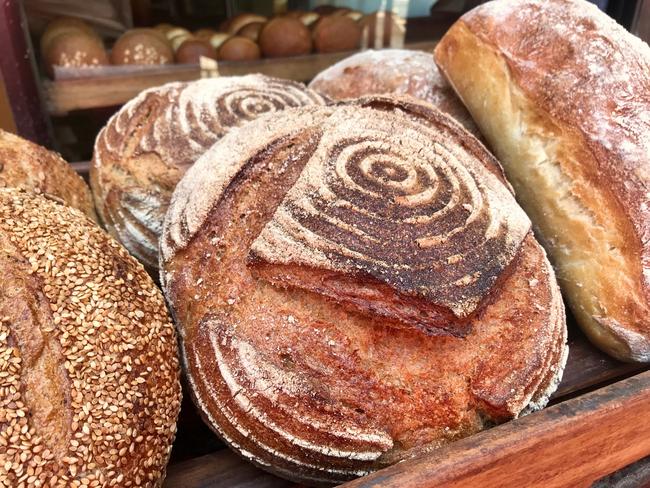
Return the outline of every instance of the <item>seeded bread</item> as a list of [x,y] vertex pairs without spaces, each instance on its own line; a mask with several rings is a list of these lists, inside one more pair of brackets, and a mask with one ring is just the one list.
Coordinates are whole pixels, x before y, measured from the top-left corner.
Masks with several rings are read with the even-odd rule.
[[0,478],[12,486],[46,486],[121,486],[155,487],[161,485],[175,433],[181,395],[175,331],[168,317],[162,295],[142,267],[116,242],[77,211],[44,197],[14,189],[1,189],[0,194],[0,271],[4,279],[0,291],[0,369],[2,373],[0,392]]
[[576,318],[590,339],[603,350],[621,360],[649,362],[650,354],[650,47],[585,0],[499,0],[481,5],[462,17],[436,46],[436,60],[468,108],[507,172],[522,205],[530,216],[556,268],[561,285]]
[[199,80],[189,83],[173,83],[145,91],[128,103],[111,118],[96,140],[90,175],[93,192],[99,215],[109,232],[115,237],[137,258],[149,268],[156,269],[158,262],[158,240],[171,194],[181,177],[200,155],[232,128],[252,120],[261,114],[298,106],[325,103],[325,98],[300,83],[257,75]]
[[[436,447],[519,415],[525,408],[542,408],[559,383],[566,358],[566,329],[563,305],[551,266],[532,234],[529,221],[516,205],[499,166],[482,145],[452,119],[431,106],[411,100],[374,97],[330,107],[305,107],[258,119],[226,135],[189,170],[174,193],[161,238],[161,280],[181,336],[181,353],[194,399],[209,425],[242,456],[281,476],[311,485],[341,482],[409,457],[411,449]],[[426,311],[431,304],[446,312],[449,326],[462,325],[463,337],[420,326],[414,318],[393,314],[410,298],[413,311]],[[420,294],[435,288],[435,297]],[[270,273],[258,270],[262,261]]]
[[81,177],[77,175],[70,165],[57,154],[27,140],[0,129],[0,188],[11,187],[20,188],[39,193],[44,193],[59,198],[68,205],[80,210],[93,220],[97,220],[90,190]]

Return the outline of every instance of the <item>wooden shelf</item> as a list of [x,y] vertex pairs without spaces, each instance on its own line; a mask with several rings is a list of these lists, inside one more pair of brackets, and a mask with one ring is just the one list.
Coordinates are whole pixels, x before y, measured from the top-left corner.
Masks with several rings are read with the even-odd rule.
[[[591,345],[575,325],[571,324],[570,353],[562,383],[552,398],[551,405],[544,410],[455,442],[443,448],[423,454],[348,484],[352,488],[418,486],[531,486],[539,483],[551,487],[588,486],[595,480],[618,470],[650,454],[650,424],[643,419],[650,418],[650,373],[645,365],[621,363],[607,356]],[[164,488],[202,488],[217,487],[240,488],[256,486],[275,488],[297,487],[294,483],[276,477],[256,468],[228,449],[224,448],[214,452],[170,464]],[[184,452],[200,438],[217,443],[216,438],[205,426],[194,424],[192,432],[188,434],[186,419],[185,434],[181,429],[174,450]],[[188,401],[181,416],[198,416]],[[643,464],[639,473],[648,473],[647,465]]]
[[[201,78],[201,71],[198,65],[172,65],[167,67],[138,70],[125,74],[123,69],[115,69],[116,75],[111,75],[111,68],[102,69],[102,76],[96,76],[73,79],[66,79],[44,82],[44,91],[46,103],[49,112],[54,115],[61,115],[70,111],[114,106],[123,104],[145,89],[174,81],[187,81]],[[318,73],[333,64],[349,56],[355,52],[342,52],[276,59],[268,59],[244,62],[222,62],[218,64],[220,76],[232,76],[257,73],[300,81],[309,81]],[[432,51],[436,42],[420,42],[407,44],[405,49]]]

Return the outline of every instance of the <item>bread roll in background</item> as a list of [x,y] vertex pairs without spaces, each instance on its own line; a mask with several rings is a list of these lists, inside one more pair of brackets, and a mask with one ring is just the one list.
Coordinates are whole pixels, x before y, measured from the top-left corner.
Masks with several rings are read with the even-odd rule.
[[236,61],[255,60],[261,58],[261,52],[258,44],[248,38],[239,36],[235,36],[228,39],[221,44],[217,52],[217,59],[225,61]]
[[203,28],[199,29],[194,32],[194,36],[199,39],[205,40],[209,40],[213,35],[217,33],[217,31],[213,29],[207,28]]
[[[516,203],[496,159],[453,119],[423,102],[373,97],[325,107],[304,107],[260,118],[230,132],[202,156],[178,184],[168,211],[161,240],[161,281],[180,332],[186,374],[195,402],[210,425],[233,449],[262,468],[308,486],[339,483],[413,456],[411,449],[433,449],[545,405],[560,380],[567,355],[564,308],[551,265],[533,236],[528,219]],[[446,318],[428,330],[423,321],[444,311]]]
[[260,15],[248,13],[243,13],[236,16],[229,20],[227,27],[228,32],[232,35],[236,34],[245,26],[251,23],[256,23],[260,22],[263,23],[269,20],[265,17]]
[[214,34],[208,39],[209,42],[215,50],[218,50],[219,48],[230,36],[229,34],[221,32],[218,32]]
[[204,57],[217,60],[216,51],[208,41],[195,38],[193,39],[188,39],[182,43],[176,52],[175,57],[176,62],[182,64],[194,64],[199,63],[200,58]]
[[309,54],[312,49],[312,42],[311,33],[307,27],[299,20],[291,17],[281,16],[272,19],[264,25],[260,33],[258,41],[262,52],[265,57],[286,57]]
[[321,16],[316,12],[296,10],[297,11],[291,11],[284,14],[289,17],[296,18],[302,21],[305,25],[309,27],[315,23]]
[[464,15],[441,40],[435,51],[436,61],[464,102],[505,168],[521,203],[530,216],[556,268],[565,295],[578,322],[592,342],[614,357],[627,361],[650,362],[650,87],[650,47],[584,0],[501,0],[487,3]]
[[185,172],[205,150],[229,131],[265,113],[279,111],[285,108],[326,103],[325,97],[307,88],[300,83],[257,75],[238,77],[222,77],[185,83],[174,83],[146,90],[122,107],[109,121],[96,140],[90,174],[91,185],[100,217],[109,232],[124,244],[128,250],[150,269],[156,269],[158,262],[158,239],[171,194],[177,183]]
[[239,36],[247,37],[248,38],[255,42],[258,40],[259,34],[261,30],[265,23],[263,22],[253,22],[246,25],[239,30],[237,34]]
[[68,17],[62,17],[49,22],[40,39],[40,50],[41,54],[45,53],[51,40],[60,34],[72,32],[82,32],[90,36],[98,37],[96,33],[90,25],[80,19]]
[[43,54],[43,58],[46,70],[50,76],[54,75],[54,66],[78,68],[96,67],[109,64],[108,56],[101,40],[95,35],[90,35],[84,32],[75,30],[71,30],[60,34],[52,38],[47,44],[47,48]]
[[114,65],[145,65],[168,64],[173,63],[174,55],[172,49],[167,40],[161,33],[153,29],[134,29],[124,33],[115,43],[111,52],[111,60]]
[[0,188],[17,188],[45,194],[61,199],[64,203],[79,210],[95,221],[97,220],[90,190],[84,181],[60,155],[41,146],[13,134],[0,129]]
[[338,62],[321,72],[310,82],[309,87],[334,99],[339,100],[377,94],[409,95],[431,103],[444,112],[449,114],[480,139],[480,133],[466,109],[449,84],[439,71],[432,54],[427,52],[393,49],[384,50],[367,50],[353,55]]
[[332,15],[321,17],[315,24],[313,28],[313,40],[316,51],[323,53],[355,50],[359,48],[361,40],[362,31],[359,25],[352,19],[344,15]]
[[180,33],[174,36],[169,40],[169,44],[174,52],[175,53],[180,47],[184,43],[189,40],[196,39],[191,33]]
[[161,486],[175,435],[181,395],[177,339],[161,293],[142,267],[115,241],[80,212],[44,196],[13,189],[0,189],[0,351],[3,366],[0,429],[3,462],[1,475],[4,486],[139,486],[152,488]]

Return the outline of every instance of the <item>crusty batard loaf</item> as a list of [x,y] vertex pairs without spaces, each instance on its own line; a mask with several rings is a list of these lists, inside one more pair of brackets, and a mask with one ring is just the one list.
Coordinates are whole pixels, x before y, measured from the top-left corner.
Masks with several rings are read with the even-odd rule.
[[480,134],[471,117],[448,83],[438,70],[432,54],[420,51],[393,49],[367,50],[350,56],[319,73],[311,82],[309,87],[334,99],[339,100],[377,94],[409,95],[431,103],[441,110],[451,115],[475,135]]
[[158,261],[158,240],[164,217],[172,191],[184,173],[204,151],[231,129],[253,119],[261,114],[304,105],[325,103],[325,98],[300,83],[257,75],[199,80],[189,83],[174,83],[145,91],[124,106],[108,123],[96,140],[91,171],[91,185],[100,217],[109,231],[135,256],[148,267],[156,269]]
[[613,356],[623,360],[650,362],[650,48],[587,2],[580,0],[501,0],[483,5],[463,16],[444,37],[436,49],[436,60],[470,111],[503,164],[521,202],[534,223],[556,267],[560,282],[579,323],[594,343]]
[[[558,385],[566,357],[566,328],[561,298],[551,266],[530,231],[526,215],[515,207],[497,162],[469,133],[442,112],[420,102],[378,97],[330,107],[303,107],[259,119],[226,135],[191,168],[174,192],[161,241],[161,280],[181,334],[181,350],[193,395],[208,424],[241,455],[282,476],[311,484],[340,482],[406,458],[411,448],[436,447],[518,415],[524,408],[541,408]],[[435,303],[453,300],[464,289],[475,297],[474,281],[502,269],[497,279],[481,283],[486,294],[468,325],[466,337],[424,334],[416,324],[389,316],[379,307],[392,304],[389,292],[418,293],[419,282],[410,280],[411,273],[429,257],[432,273],[420,275],[420,282],[439,287]],[[311,267],[300,265],[291,285],[259,271],[251,253],[260,256],[260,238],[274,255],[295,262],[306,256]],[[335,262],[346,264],[334,274],[349,280],[323,280],[321,289],[309,278]],[[351,290],[358,300],[345,300],[345,293]],[[421,299],[413,307],[426,311]],[[382,269],[396,280],[381,276]]]
[[7,487],[74,486],[156,487],[161,486],[175,433],[181,393],[175,331],[168,317],[162,295],[142,267],[116,242],[79,212],[46,197],[15,189],[0,189],[0,364],[0,484]]
[[56,153],[22,138],[0,129],[0,188],[10,187],[24,189],[39,193],[44,193],[59,198],[68,205],[80,210],[93,220],[97,220],[90,190],[81,177],[73,170],[69,164]]

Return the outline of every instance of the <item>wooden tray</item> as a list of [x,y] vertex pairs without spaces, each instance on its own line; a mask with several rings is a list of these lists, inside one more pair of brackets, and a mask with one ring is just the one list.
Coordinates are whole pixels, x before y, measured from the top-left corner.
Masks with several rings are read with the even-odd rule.
[[[202,72],[198,65],[172,65],[162,68],[136,69],[126,75],[121,67],[100,69],[101,76],[92,76],[76,79],[48,80],[44,81],[44,97],[49,112],[54,115],[60,115],[75,110],[115,106],[123,104],[145,89],[174,81],[188,81],[201,78]],[[219,62],[218,67],[220,75],[229,76],[257,73],[300,81],[309,81],[318,73],[333,64],[349,56],[355,52],[340,52],[296,57],[240,62]],[[419,42],[406,44],[405,49],[432,51],[436,42]]]
[[[572,323],[570,329],[570,354],[562,383],[546,409],[458,441],[446,447],[398,464],[344,485],[355,488],[416,486],[421,487],[456,486],[461,487],[524,487],[528,486],[561,487],[589,486],[598,479],[650,455],[650,371],[643,365],[622,363],[608,357],[593,347]],[[182,421],[164,488],[249,487],[293,487],[297,485],[259,470],[226,448],[203,426],[184,431]],[[640,476],[650,487],[650,459],[629,476]],[[201,443],[213,446],[214,452],[183,460],[188,452],[201,450]],[[185,404],[182,416],[195,415],[190,404]],[[632,486],[646,486],[641,482]],[[617,486],[609,483],[602,486]]]

